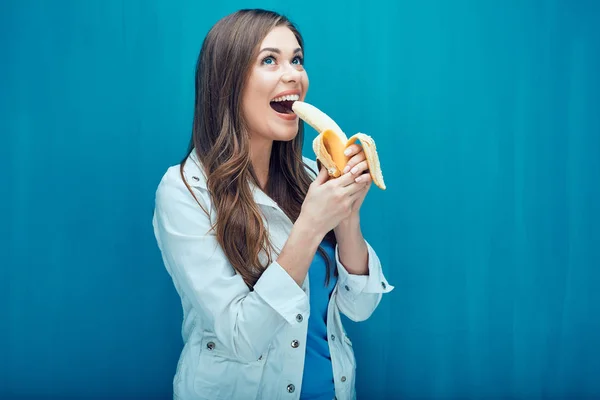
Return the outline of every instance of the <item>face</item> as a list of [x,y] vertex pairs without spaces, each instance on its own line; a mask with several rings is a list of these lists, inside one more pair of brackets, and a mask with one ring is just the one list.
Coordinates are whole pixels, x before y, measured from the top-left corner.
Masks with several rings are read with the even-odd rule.
[[291,110],[291,105],[294,100],[304,100],[309,84],[308,77],[303,65],[303,55],[300,46],[293,33],[289,28],[282,26],[273,29],[264,39],[260,46],[258,56],[252,65],[242,101],[242,106],[245,119],[249,128],[252,142],[289,141],[297,135],[299,119]]

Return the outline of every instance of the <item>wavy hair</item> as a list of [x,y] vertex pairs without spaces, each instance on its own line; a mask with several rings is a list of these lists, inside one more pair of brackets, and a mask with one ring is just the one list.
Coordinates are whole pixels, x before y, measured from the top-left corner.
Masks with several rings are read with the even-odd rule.
[[[260,209],[253,199],[250,181],[258,186],[258,180],[250,160],[250,138],[242,113],[242,94],[261,43],[271,30],[279,26],[286,26],[293,32],[302,50],[304,46],[302,37],[295,25],[285,17],[272,11],[255,9],[241,10],[222,19],[213,26],[205,38],[197,61],[195,79],[195,101],[192,134],[187,154],[181,164],[181,174],[184,181],[183,166],[193,150],[202,164],[207,178],[207,187],[216,210],[217,219],[213,227],[218,242],[232,266],[240,275],[251,290],[266,268],[272,261],[272,248]],[[298,217],[311,180],[302,158],[303,134],[303,122],[300,120],[298,134],[289,142],[275,141],[272,148],[268,180],[265,191],[294,223]],[[331,271],[331,261],[320,246],[318,252],[326,259],[327,285]],[[332,230],[325,239],[335,244],[335,237]],[[266,265],[261,262],[260,253],[266,254]]]

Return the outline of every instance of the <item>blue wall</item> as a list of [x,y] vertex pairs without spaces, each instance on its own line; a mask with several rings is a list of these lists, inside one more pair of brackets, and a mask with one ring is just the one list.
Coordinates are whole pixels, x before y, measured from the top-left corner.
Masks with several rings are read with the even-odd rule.
[[[311,101],[334,117],[347,132],[364,131],[376,138],[389,190],[372,189],[363,211],[364,233],[378,251],[391,283],[396,286],[369,322],[348,325],[357,352],[359,398],[449,399],[454,398],[600,398],[600,5],[593,1],[444,1],[409,2],[307,1],[300,3],[228,1],[228,6],[189,1],[143,0],[70,1],[4,0],[0,6],[0,167],[2,182],[0,237],[0,398],[97,397],[168,398],[180,345],[180,302],[162,265],[151,229],[154,190],[164,170],[181,159],[189,138],[195,60],[205,33],[218,18],[239,8],[259,6],[285,12],[298,23],[305,36]],[[308,156],[314,132],[309,130],[305,151]]]

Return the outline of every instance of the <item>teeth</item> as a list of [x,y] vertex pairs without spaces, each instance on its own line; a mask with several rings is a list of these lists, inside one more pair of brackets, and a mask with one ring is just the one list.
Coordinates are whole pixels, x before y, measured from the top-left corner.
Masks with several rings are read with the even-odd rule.
[[275,98],[276,99],[271,100],[272,102],[291,101],[295,101],[299,100],[300,95],[286,95],[288,96],[283,96]]

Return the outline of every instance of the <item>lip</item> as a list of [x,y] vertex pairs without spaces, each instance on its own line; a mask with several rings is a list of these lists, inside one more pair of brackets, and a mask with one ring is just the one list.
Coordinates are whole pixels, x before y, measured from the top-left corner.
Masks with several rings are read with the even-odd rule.
[[297,119],[299,117],[294,113],[289,114],[281,113],[280,113],[274,110],[272,110],[277,116],[287,121],[293,121]]

